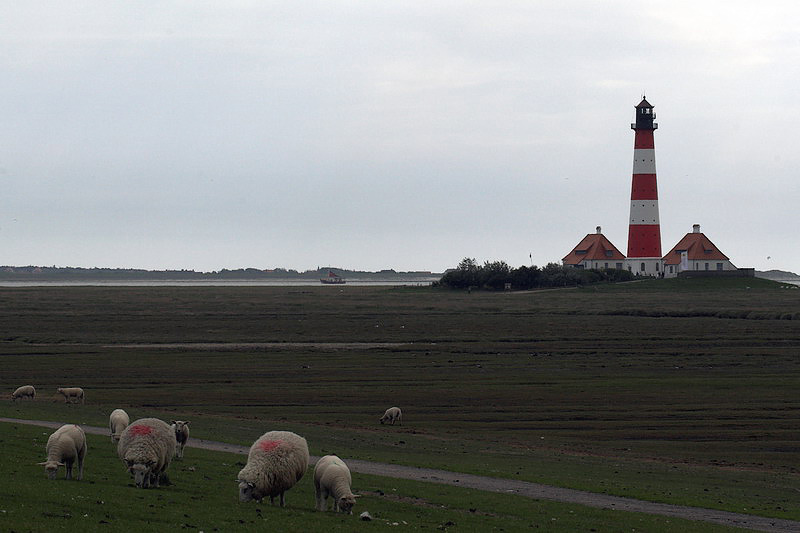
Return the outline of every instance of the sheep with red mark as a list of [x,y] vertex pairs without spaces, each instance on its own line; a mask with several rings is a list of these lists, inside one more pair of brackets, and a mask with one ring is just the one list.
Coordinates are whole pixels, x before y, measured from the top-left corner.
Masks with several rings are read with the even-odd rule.
[[183,459],[183,451],[189,437],[190,432],[189,429],[189,421],[173,420],[171,423],[171,427],[174,432],[177,444],[176,451],[176,455],[178,459]]
[[109,421],[109,428],[112,442],[118,442],[123,431],[130,423],[129,415],[122,409],[116,409],[110,414]]
[[65,466],[66,472],[66,479],[72,479],[72,471],[74,463],[77,463],[78,469],[77,480],[81,480],[83,475],[83,464],[87,449],[85,434],[82,428],[73,424],[65,424],[55,431],[48,439],[46,446],[47,460],[38,464],[44,466],[49,480],[55,480],[59,466]]
[[279,495],[280,507],[285,506],[285,493],[301,479],[307,470],[310,459],[307,443],[303,437],[289,431],[269,431],[254,442],[249,451],[247,464],[240,471],[237,478],[239,485],[239,498],[241,502],[260,501],[269,495],[272,505],[275,497]]
[[11,398],[13,402],[19,399],[29,398],[34,401],[36,392],[34,387],[31,385],[25,385],[18,388],[13,392]]
[[166,471],[175,453],[176,441],[174,433],[168,424],[158,419],[152,418],[143,418],[132,423],[122,432],[118,446],[118,455],[134,478],[136,487],[143,488],[158,487],[162,476],[166,477]]
[[394,425],[396,421],[400,424],[402,424],[402,412],[400,408],[396,407],[391,407],[386,410],[384,414],[378,421],[382,424],[388,422]]
[[351,473],[346,464],[337,455],[326,455],[317,461],[314,471],[314,479],[316,502],[316,509],[320,511],[327,511],[327,497],[333,497],[333,510],[352,515],[352,509],[358,497],[351,492]]
[[63,395],[66,403],[70,403],[74,397],[77,402],[79,399],[82,404],[85,403],[85,397],[84,390],[79,387],[70,387],[66,388],[58,388],[56,393]]

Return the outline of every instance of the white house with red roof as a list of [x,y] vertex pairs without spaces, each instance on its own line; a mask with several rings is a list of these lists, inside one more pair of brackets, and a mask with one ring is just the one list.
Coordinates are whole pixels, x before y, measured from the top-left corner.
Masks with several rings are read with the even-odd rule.
[[692,233],[688,233],[662,258],[665,277],[676,277],[680,272],[689,271],[719,271],[738,270],[731,262],[728,257],[701,232],[699,224],[694,224]]
[[587,234],[573,250],[561,260],[564,266],[570,266],[578,268],[595,269],[611,268],[622,269],[625,261],[625,256],[602,234],[600,225],[596,227],[596,233],[592,234]]

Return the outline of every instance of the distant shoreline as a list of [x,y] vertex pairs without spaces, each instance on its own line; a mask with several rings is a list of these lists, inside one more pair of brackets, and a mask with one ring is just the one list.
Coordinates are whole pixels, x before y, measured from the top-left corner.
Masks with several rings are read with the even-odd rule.
[[132,280],[118,279],[52,279],[6,280],[0,279],[0,287],[8,288],[37,287],[317,287],[336,287],[359,286],[429,286],[440,278],[378,279],[352,279],[348,278],[346,284],[324,285],[319,280],[309,279],[209,279],[204,280],[192,279],[136,279]]
[[268,284],[276,285],[307,284],[319,284],[320,278],[327,278],[331,271],[346,279],[347,283],[413,284],[412,283],[428,284],[441,278],[442,274],[426,271],[399,272],[389,269],[375,272],[351,270],[332,267],[324,267],[314,270],[300,272],[281,268],[268,270],[249,268],[208,272],[201,272],[190,270],[152,270],[136,269],[26,266],[24,267],[0,266],[0,284],[12,283],[18,285],[23,283],[45,285],[70,284],[102,285],[121,284],[125,285],[150,284],[174,284],[187,285],[193,283],[206,286],[216,283],[227,285],[237,282],[245,285]]

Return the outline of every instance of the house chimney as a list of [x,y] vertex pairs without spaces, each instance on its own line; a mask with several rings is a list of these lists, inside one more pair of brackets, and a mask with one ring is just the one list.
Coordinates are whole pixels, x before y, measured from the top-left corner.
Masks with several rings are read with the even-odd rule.
[[597,234],[601,234],[602,233],[601,230],[601,226],[597,226],[596,228],[596,232]]
[[700,225],[698,224],[694,224],[693,227],[693,233],[700,233]]

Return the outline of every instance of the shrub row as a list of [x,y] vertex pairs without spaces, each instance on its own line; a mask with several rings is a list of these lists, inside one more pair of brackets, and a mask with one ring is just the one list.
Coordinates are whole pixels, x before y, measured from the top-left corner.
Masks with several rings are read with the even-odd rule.
[[482,265],[478,265],[474,258],[466,258],[461,261],[456,269],[446,272],[435,286],[442,286],[452,288],[479,288],[493,290],[501,290],[509,283],[513,290],[523,290],[539,288],[577,286],[608,282],[630,281],[635,278],[628,270],[606,269],[579,269],[551,263],[541,268],[535,265],[512,268],[503,261],[486,262]]

